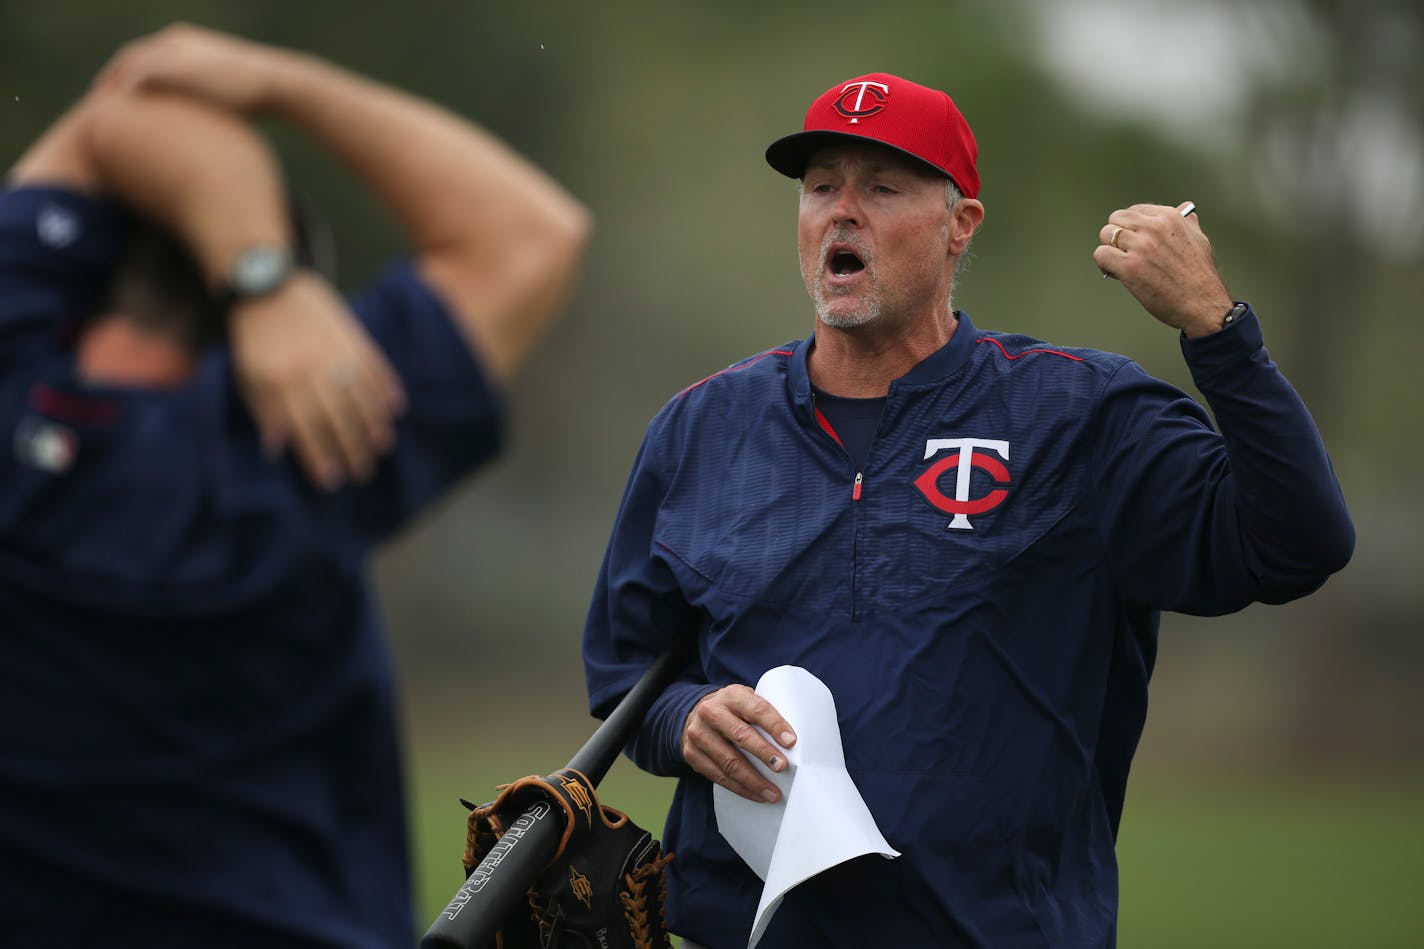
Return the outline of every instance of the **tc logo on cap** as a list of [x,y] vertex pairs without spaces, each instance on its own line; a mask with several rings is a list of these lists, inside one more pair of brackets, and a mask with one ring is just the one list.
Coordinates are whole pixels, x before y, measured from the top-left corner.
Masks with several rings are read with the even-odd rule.
[[[884,103],[888,97],[889,88],[887,84],[866,80],[859,80],[847,84],[832,105],[839,114],[849,119],[851,124],[858,124],[860,118],[876,114],[884,109]],[[873,101],[867,106],[865,101],[868,93]],[[853,104],[846,104],[853,97]]]
[[[981,184],[976,167],[977,146],[967,122],[947,94],[888,73],[870,73],[831,85],[807,109],[801,131],[776,139],[766,150],[766,160],[776,171],[791,178],[801,178],[813,152],[841,140],[878,143],[914,158],[952,179],[964,197],[977,198]],[[893,113],[889,108],[892,85],[895,102]],[[879,115],[872,123],[868,117]]]

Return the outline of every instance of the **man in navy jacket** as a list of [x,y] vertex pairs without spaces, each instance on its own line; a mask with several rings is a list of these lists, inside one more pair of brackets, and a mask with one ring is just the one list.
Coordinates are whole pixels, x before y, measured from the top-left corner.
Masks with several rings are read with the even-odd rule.
[[1114,844],[1131,759],[1142,730],[1161,610],[1213,615],[1307,595],[1350,559],[1354,531],[1319,435],[1303,403],[1267,356],[1255,312],[1227,294],[1191,204],[1118,209],[1101,229],[1093,260],[1163,323],[1177,330],[1196,385],[1216,413],[1220,435],[1199,404],[1122,357],[979,329],[950,303],[955,273],[983,216],[973,133],[947,94],[878,73],[835,85],[811,104],[802,130],[770,145],[768,163],[801,183],[798,231],[802,276],[817,312],[814,335],[748,358],[676,395],[652,421],[625,491],[589,612],[584,648],[592,711],[604,716],[652,658],[677,636],[697,636],[698,656],[651,710],[631,748],[640,767],[680,779],[664,836],[671,851],[668,921],[692,946],[744,947],[762,884],[719,834],[712,808],[713,782],[754,801],[779,795],[742,754],[783,771],[785,748],[796,741],[792,726],[748,687],[772,666],[801,665],[825,682],[835,697],[847,767],[899,860],[851,860],[792,889],[770,924],[761,946],[1100,947],[1114,943],[1118,895]]
[[[313,57],[184,26],[135,41],[112,60],[88,93],[21,156],[0,195],[0,892],[0,941],[7,946],[410,947],[414,933],[393,680],[365,568],[371,551],[499,449],[502,388],[560,309],[588,229],[583,206],[499,141],[455,115]],[[297,265],[277,164],[247,118],[258,113],[284,120],[354,172],[402,227],[412,250],[348,302],[316,271]]]

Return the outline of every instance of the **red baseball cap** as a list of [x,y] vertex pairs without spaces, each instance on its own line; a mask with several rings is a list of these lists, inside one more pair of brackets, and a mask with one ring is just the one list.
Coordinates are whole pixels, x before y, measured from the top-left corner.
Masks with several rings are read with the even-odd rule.
[[873,73],[836,84],[815,100],[807,111],[803,130],[774,141],[766,151],[766,160],[778,173],[800,179],[811,153],[822,146],[848,141],[867,141],[884,145],[917,159],[951,178],[965,197],[976,197],[981,187],[976,165],[978,145],[966,120],[947,94],[886,73]]

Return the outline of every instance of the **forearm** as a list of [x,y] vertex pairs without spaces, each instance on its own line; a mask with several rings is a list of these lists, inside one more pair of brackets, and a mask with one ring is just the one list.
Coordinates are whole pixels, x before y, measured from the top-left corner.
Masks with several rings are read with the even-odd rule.
[[131,45],[114,58],[95,82],[101,87],[165,89],[182,92],[239,114],[267,111],[306,133],[352,170],[400,222],[415,247],[421,272],[439,293],[491,376],[502,381],[516,370],[564,302],[589,228],[587,211],[554,182],[493,137],[446,110],[308,55],[249,42],[193,26],[176,25]]
[[447,110],[312,57],[276,50],[270,63],[270,80],[264,108],[307,133],[348,167],[397,218],[413,244],[424,273],[444,292],[463,328],[501,379],[513,371],[541,334],[546,322],[566,296],[590,224],[585,209],[554,181],[493,136]]
[[162,93],[116,92],[91,94],[80,107],[84,160],[90,167],[98,190],[173,231],[185,240],[214,288],[221,286],[235,257],[245,248],[256,245],[285,245],[289,240],[282,185],[277,163],[266,143],[238,117],[189,98]]
[[351,169],[398,217],[419,252],[473,243],[485,254],[498,254],[501,245],[525,232],[544,232],[581,224],[583,209],[553,181],[490,134],[441,107],[308,55],[274,50],[265,109],[302,129]]
[[14,186],[45,185],[92,193],[98,191],[99,183],[88,148],[87,115],[81,102],[58,118],[22,155],[8,173],[7,184]]
[[1199,402],[1126,362],[1108,380],[1093,429],[1091,496],[1102,526],[1102,551],[1111,562],[1125,600],[1151,608],[1206,615],[1234,612],[1253,602],[1280,603],[1310,593],[1351,557],[1354,530],[1325,449],[1306,406],[1265,354],[1255,315],[1249,313],[1225,330],[1181,344],[1199,390],[1216,412],[1216,429]]
[[1233,335],[1184,341],[1183,348],[1196,383],[1214,413],[1227,449],[1241,532],[1254,568],[1275,588],[1267,591],[1267,600],[1290,595],[1302,586],[1313,586],[1348,562],[1354,546],[1354,529],[1323,441],[1306,406],[1261,345],[1259,324],[1252,317],[1229,331]]

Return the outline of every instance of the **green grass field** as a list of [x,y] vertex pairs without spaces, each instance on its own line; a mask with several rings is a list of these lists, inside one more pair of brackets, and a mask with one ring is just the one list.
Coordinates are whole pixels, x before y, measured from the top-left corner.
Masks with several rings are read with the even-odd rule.
[[[1133,780],[1118,846],[1121,880],[1120,946],[1162,949],[1262,949],[1267,946],[1297,949],[1403,949],[1424,946],[1424,783],[1308,786],[1286,780],[1242,782],[1216,777],[1185,784],[1147,777]],[[476,766],[458,767],[432,749],[418,747],[412,764],[418,886],[423,920],[433,919],[459,884],[464,812],[455,798],[489,799],[496,783],[558,766],[571,748],[490,749]],[[658,832],[673,783],[643,775],[621,759],[599,790],[604,801],[629,812],[637,822]]]
[[1286,782],[1236,784],[1217,778],[1209,784],[1185,788],[1147,782],[1131,790],[1118,845],[1121,880],[1120,943],[1126,947],[1297,947],[1395,949],[1424,947],[1424,787],[1419,784],[1313,787]]

